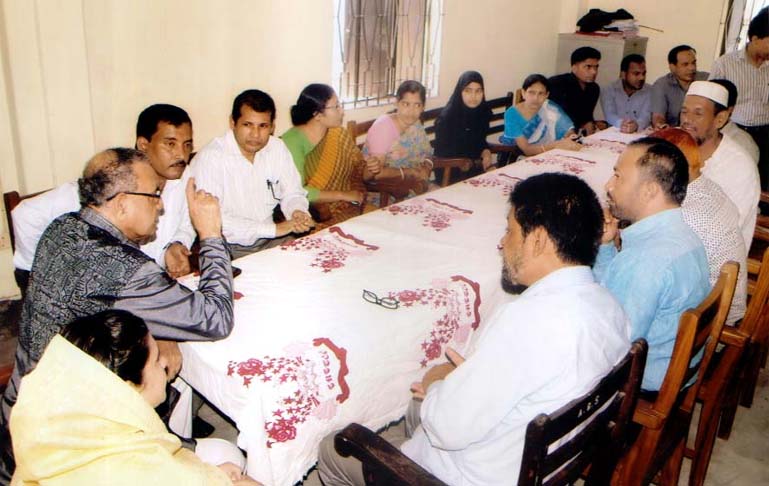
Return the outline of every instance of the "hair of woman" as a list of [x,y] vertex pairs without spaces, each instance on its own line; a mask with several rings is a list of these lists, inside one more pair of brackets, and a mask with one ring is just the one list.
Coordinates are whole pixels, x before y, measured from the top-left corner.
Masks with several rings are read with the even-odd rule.
[[131,382],[137,385],[142,385],[142,373],[149,356],[149,348],[147,343],[149,331],[143,319],[127,311],[110,309],[76,319],[64,327],[60,333],[66,339],[109,369],[125,381]]
[[290,111],[292,124],[296,126],[305,124],[311,120],[316,114],[321,112],[326,108],[326,104],[335,94],[334,89],[327,85],[318,83],[314,83],[305,87],[300,94],[295,105],[292,106]]

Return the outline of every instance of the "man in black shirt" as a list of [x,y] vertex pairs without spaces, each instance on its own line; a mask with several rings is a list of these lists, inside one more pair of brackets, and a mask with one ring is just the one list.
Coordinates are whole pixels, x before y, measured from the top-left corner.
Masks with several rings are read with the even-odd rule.
[[601,55],[599,51],[591,47],[580,47],[571,54],[571,72],[551,77],[549,81],[550,87],[550,100],[558,104],[568,115],[574,124],[575,130],[583,129],[589,135],[608,126],[605,121],[594,121],[593,112],[600,95],[600,87],[595,81],[597,76]]

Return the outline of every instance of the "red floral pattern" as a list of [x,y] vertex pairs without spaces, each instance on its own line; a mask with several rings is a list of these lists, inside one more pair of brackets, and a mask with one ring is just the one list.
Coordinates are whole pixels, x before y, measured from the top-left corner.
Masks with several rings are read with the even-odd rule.
[[449,343],[453,342],[460,345],[466,343],[471,331],[476,330],[480,322],[479,308],[481,301],[479,284],[463,276],[455,275],[448,279],[433,281],[430,287],[390,292],[389,297],[397,299],[403,307],[410,307],[416,304],[430,306],[434,309],[442,311],[440,317],[434,322],[429,335],[421,344],[424,356],[420,363],[422,367],[427,367],[429,362],[441,357]]
[[522,180],[521,178],[513,176],[497,171],[490,173],[464,181],[465,184],[468,184],[474,187],[487,188],[500,188],[504,196],[509,196],[516,184]]
[[300,343],[287,347],[285,355],[277,357],[252,358],[242,362],[230,361],[228,365],[227,376],[240,375],[243,386],[249,387],[255,379],[277,391],[276,407],[265,421],[265,430],[268,436],[267,447],[295,439],[297,435],[297,427],[311,417],[321,420],[329,420],[336,414],[336,405],[348,400],[350,390],[345,378],[349,371],[346,360],[347,353],[346,349],[338,347],[328,338],[316,338],[311,343]]
[[562,154],[545,154],[544,156],[527,158],[524,162],[528,163],[532,163],[536,165],[551,165],[558,166],[563,172],[567,172],[578,175],[584,172],[586,164],[589,165],[595,165],[597,162],[575,156]]
[[463,208],[431,198],[421,198],[387,206],[386,210],[393,215],[423,215],[422,226],[430,228],[437,232],[441,231],[451,226],[452,220],[466,218],[474,212]]
[[311,267],[319,267],[325,273],[344,267],[348,258],[352,256],[366,256],[380,249],[375,245],[368,244],[352,235],[345,232],[337,226],[331,226],[327,232],[322,232],[283,244],[280,248],[284,251],[304,251],[314,253],[314,258],[310,264]]
[[582,142],[586,147],[602,149],[608,150],[614,153],[619,154],[623,152],[627,148],[627,144],[619,141],[603,139],[599,138],[591,137],[582,138]]

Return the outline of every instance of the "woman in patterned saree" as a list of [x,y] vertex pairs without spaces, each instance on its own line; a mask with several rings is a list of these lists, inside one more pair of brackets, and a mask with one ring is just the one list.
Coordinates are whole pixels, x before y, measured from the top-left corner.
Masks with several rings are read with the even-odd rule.
[[432,149],[420,119],[426,99],[426,91],[423,85],[417,81],[410,80],[402,82],[396,93],[396,112],[389,114],[384,114],[377,118],[367,133],[363,154],[383,159],[383,168],[375,179],[400,180],[409,187],[411,195],[428,191],[433,164],[429,158],[432,154]]
[[301,93],[291,111],[293,127],[283,134],[282,138],[291,153],[304,184],[314,217],[319,222],[314,231],[333,225],[360,214],[369,208],[365,208],[366,192],[363,182],[371,178],[381,170],[380,162],[373,158],[366,161],[349,133],[341,126],[344,114],[343,109],[333,89],[325,84],[309,84]]
[[555,103],[547,99],[549,94],[549,87],[547,79],[542,74],[532,74],[525,79],[523,85],[523,101],[511,107],[505,112],[504,121],[504,133],[500,138],[500,142],[506,145],[515,145],[527,156],[535,155],[556,148],[571,150],[580,150],[581,145],[572,139],[574,132],[573,123],[566,113]]

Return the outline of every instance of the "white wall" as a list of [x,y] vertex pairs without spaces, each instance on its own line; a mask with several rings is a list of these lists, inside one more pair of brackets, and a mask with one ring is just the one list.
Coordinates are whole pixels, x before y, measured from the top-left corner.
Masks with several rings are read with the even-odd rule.
[[[185,107],[193,119],[197,149],[225,130],[233,97],[243,89],[257,87],[273,95],[278,107],[277,134],[289,126],[288,110],[303,86],[311,82],[331,82],[331,56],[334,12],[332,0],[128,0],[0,0],[0,187],[3,191],[18,190],[23,194],[43,190],[77,177],[85,161],[96,151],[112,146],[133,146],[136,115],[150,103],[165,102]],[[428,108],[444,105],[461,71],[474,68],[484,74],[489,98],[517,88],[528,73],[539,72],[550,76],[556,52],[556,32],[572,30],[577,18],[589,7],[615,8],[615,2],[594,0],[444,0],[443,43],[438,97],[428,100]],[[666,50],[675,43],[687,41],[699,49],[703,67],[711,63],[721,0],[688,0],[644,2],[633,0],[626,7],[645,23],[667,30],[665,34],[650,35],[650,51],[661,45]],[[11,263],[2,245],[4,232],[0,224],[0,298],[12,284],[6,276]],[[347,112],[347,118],[361,120],[376,117],[384,107]],[[662,72],[664,54],[649,53],[650,72]]]
[[667,54],[671,48],[681,44],[689,44],[698,51],[698,66],[700,70],[708,71],[718,54],[716,50],[724,0],[627,0],[620,2],[613,0],[587,0],[586,8],[579,13],[580,17],[591,7],[613,12],[619,8],[624,8],[632,14],[640,24],[665,31],[661,33],[648,29],[641,29],[640,34],[649,38],[647,49],[647,81],[652,82],[660,76],[669,72],[667,61]]

